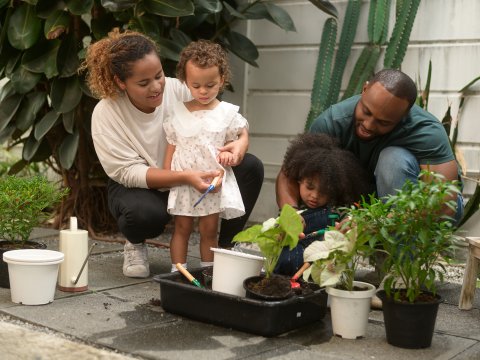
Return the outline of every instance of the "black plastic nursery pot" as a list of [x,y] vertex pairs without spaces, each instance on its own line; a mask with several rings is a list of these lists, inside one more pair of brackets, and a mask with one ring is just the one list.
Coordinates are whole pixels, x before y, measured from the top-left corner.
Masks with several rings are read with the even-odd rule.
[[250,277],[244,280],[243,285],[246,292],[246,298],[269,301],[277,301],[286,299],[294,295],[294,292],[291,286],[290,279],[285,276],[272,274],[269,279],[262,275]]
[[396,302],[391,298],[387,298],[386,294],[384,290],[379,290],[376,295],[382,300],[383,310],[387,342],[392,345],[403,348],[414,349],[426,348],[431,346],[438,309],[441,299],[437,294],[435,302],[422,302],[416,303]]
[[[155,275],[153,280],[160,284],[160,293],[161,305],[165,311],[173,313],[197,320],[246,332],[267,337],[272,337],[321,320],[325,315],[327,308],[327,295],[324,289],[317,286],[306,295],[295,295],[283,300],[275,301],[266,301],[247,298],[223,293],[205,288],[200,288],[193,285],[182,275],[178,273]],[[203,282],[202,269],[189,270],[192,275],[201,282]]]
[[0,287],[5,288],[10,288],[9,276],[8,269],[8,264],[3,261],[3,254],[8,251],[12,250],[25,249],[46,249],[47,245],[46,244],[33,241],[29,241],[23,242],[2,240],[0,243]]

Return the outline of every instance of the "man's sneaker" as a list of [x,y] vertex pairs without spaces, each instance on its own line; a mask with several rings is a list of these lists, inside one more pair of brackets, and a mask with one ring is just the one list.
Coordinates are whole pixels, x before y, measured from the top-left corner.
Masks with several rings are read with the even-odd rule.
[[147,278],[150,274],[149,269],[149,265],[147,257],[147,247],[145,243],[135,244],[126,241],[124,247],[124,255],[123,274],[128,277],[139,278]]

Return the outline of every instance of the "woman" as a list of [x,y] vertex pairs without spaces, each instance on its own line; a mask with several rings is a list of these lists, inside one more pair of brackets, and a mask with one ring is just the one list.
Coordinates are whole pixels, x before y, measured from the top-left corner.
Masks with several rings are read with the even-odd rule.
[[[187,88],[178,80],[165,77],[156,45],[151,39],[142,34],[134,32],[119,33],[116,29],[108,37],[90,45],[82,68],[88,70],[87,81],[92,93],[101,99],[92,113],[92,135],[96,152],[105,171],[110,178],[108,185],[108,201],[110,210],[127,240],[125,244],[123,272],[126,277],[149,277],[149,266],[145,241],[162,233],[171,216],[167,212],[168,188],[178,185],[187,184],[202,192],[208,188],[209,180],[218,175],[218,171],[203,172],[199,171],[176,171],[161,169],[167,144],[163,127],[163,121],[168,109],[176,102],[190,100],[191,96]],[[241,136],[235,141],[231,142],[218,150],[232,153],[234,170],[245,207],[245,215],[239,218],[222,221],[219,237],[219,245],[227,247],[236,233],[242,230],[256,202],[263,180],[263,165],[255,156],[246,153],[249,141]]]

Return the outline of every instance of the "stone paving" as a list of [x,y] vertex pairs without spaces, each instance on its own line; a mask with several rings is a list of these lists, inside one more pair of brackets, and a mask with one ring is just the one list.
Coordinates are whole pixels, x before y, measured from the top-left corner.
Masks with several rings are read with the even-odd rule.
[[[439,291],[445,301],[440,306],[432,345],[429,349],[409,350],[394,347],[386,343],[382,311],[371,311],[366,337],[358,340],[346,340],[332,336],[331,321],[328,312],[324,319],[316,323],[273,338],[266,338],[193,320],[165,312],[157,303],[160,298],[159,284],[149,279],[129,279],[122,275],[123,245],[118,242],[96,241],[97,245],[89,262],[89,290],[81,293],[56,292],[54,301],[48,305],[26,306],[12,303],[9,289],[0,288],[0,359],[196,359],[312,359],[405,359],[411,357],[418,359],[480,359],[480,290],[476,294],[473,310],[461,311],[457,308],[460,291],[460,284],[448,283],[441,286]],[[151,245],[149,249],[150,266],[152,274],[166,273],[171,269],[168,248]],[[36,229],[31,238],[47,243],[49,249],[58,250],[58,232],[50,229]],[[198,267],[198,234],[191,238],[188,262],[190,268]],[[152,241],[152,244],[168,243],[169,234]]]

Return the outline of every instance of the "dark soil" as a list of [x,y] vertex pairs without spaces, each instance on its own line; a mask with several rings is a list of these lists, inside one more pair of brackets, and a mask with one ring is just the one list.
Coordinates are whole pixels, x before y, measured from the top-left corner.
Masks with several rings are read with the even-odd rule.
[[161,300],[159,299],[152,298],[149,300],[149,304],[153,306],[161,306]]
[[294,294],[291,287],[290,279],[284,276],[278,275],[272,275],[269,277],[259,277],[259,281],[254,282],[254,281],[247,283],[247,289],[254,293],[262,296],[278,298],[279,299],[286,298]]
[[[422,292],[424,293],[420,293],[419,298],[415,299],[414,303],[434,303],[438,301],[438,297],[434,296],[432,293]],[[406,295],[406,291],[404,290],[399,290],[400,296],[398,301],[401,302],[405,303],[409,303],[408,297]]]

